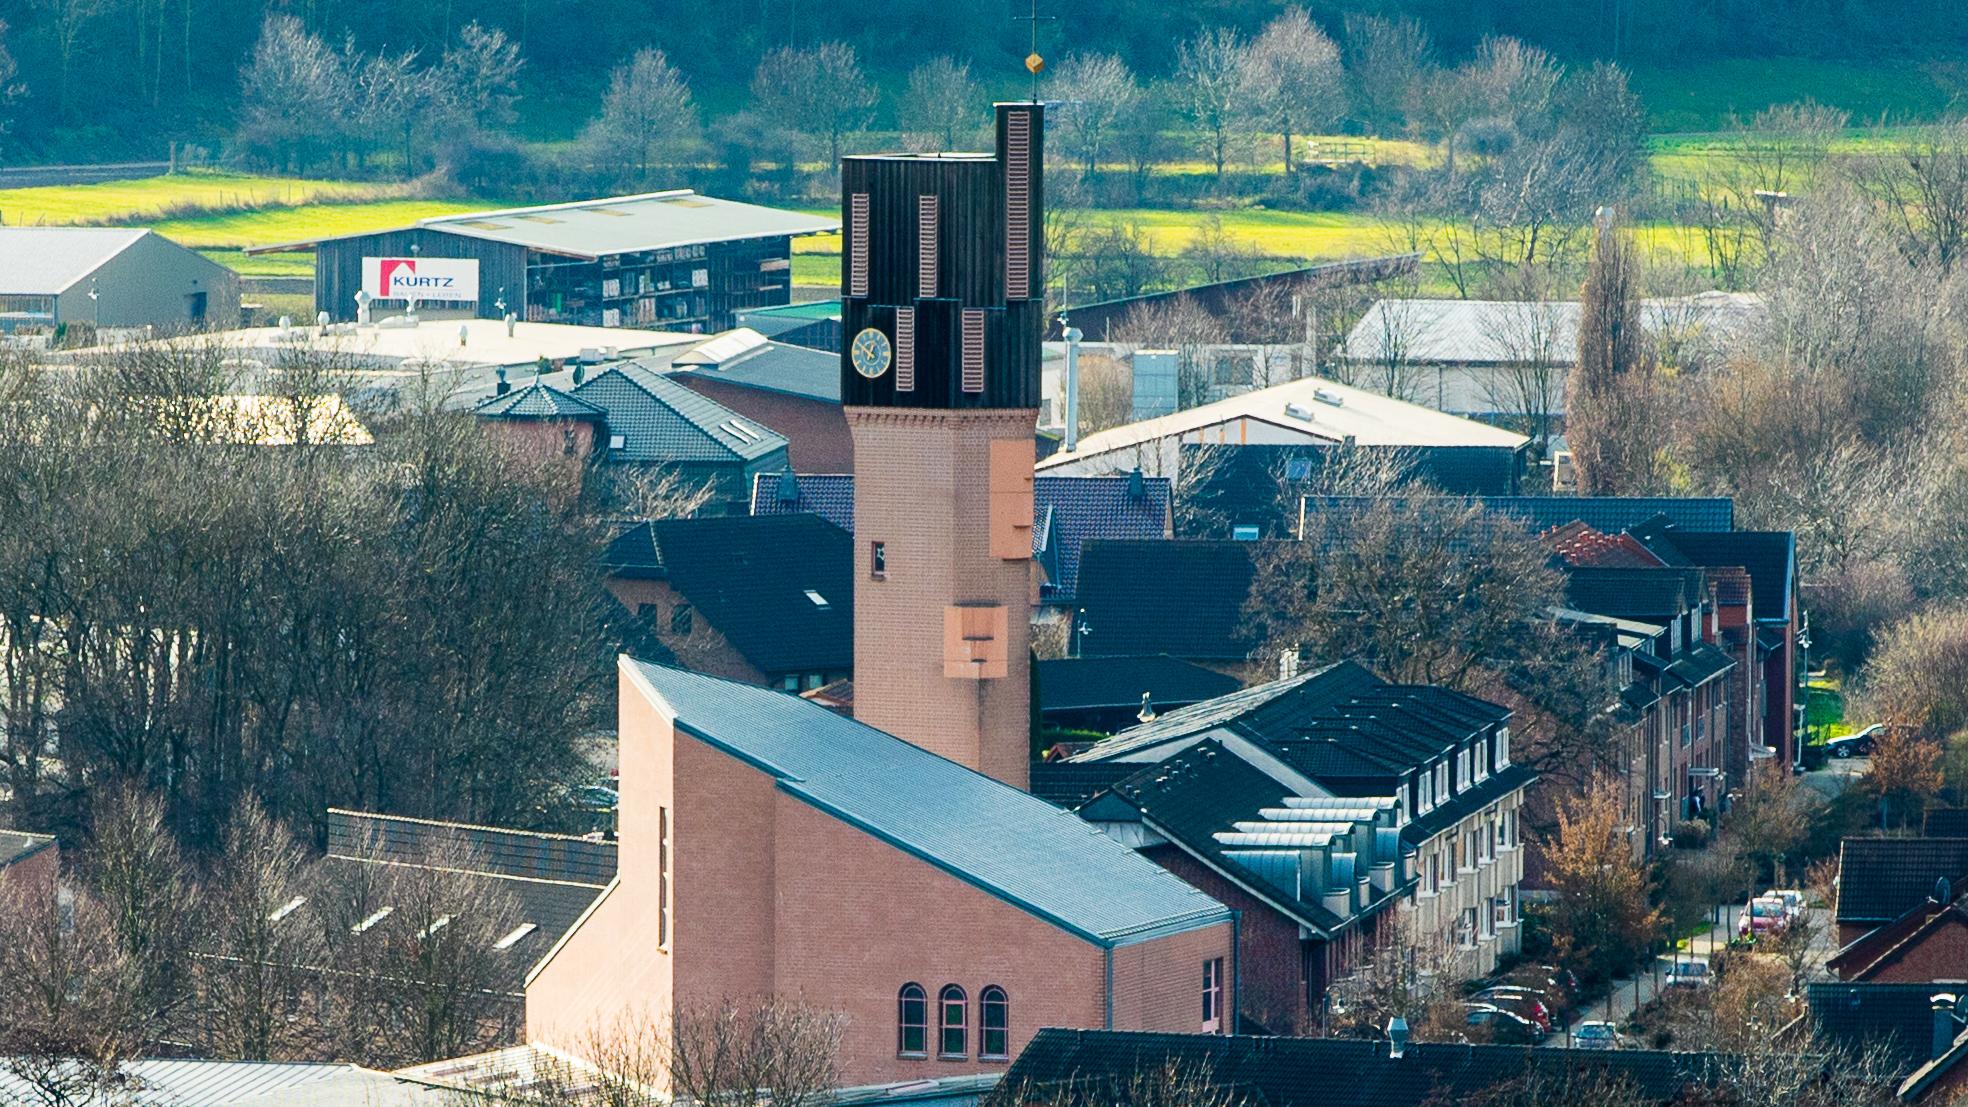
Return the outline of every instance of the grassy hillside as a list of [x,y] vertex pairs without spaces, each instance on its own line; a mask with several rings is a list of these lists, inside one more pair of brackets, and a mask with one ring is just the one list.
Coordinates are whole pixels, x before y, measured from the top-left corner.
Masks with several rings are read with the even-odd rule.
[[1854,123],[1907,122],[1933,118],[1950,106],[1950,94],[1935,79],[1927,63],[1881,59],[1862,63],[1783,58],[1711,61],[1684,67],[1641,67],[1631,73],[1632,86],[1646,106],[1655,132],[1698,132],[1720,130],[1730,125],[1733,116],[1745,119],[1770,106],[1812,100],[1851,112]]

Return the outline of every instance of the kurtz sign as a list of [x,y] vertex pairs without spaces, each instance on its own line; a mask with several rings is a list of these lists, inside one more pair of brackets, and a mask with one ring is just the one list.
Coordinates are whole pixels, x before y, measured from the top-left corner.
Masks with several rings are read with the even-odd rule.
[[364,257],[362,288],[375,299],[456,302],[476,302],[479,298],[479,264],[478,260],[416,257]]

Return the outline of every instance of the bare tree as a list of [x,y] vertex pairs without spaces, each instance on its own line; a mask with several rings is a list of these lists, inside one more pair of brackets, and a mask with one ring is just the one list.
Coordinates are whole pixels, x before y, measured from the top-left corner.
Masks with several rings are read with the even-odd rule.
[[1101,159],[1122,121],[1134,110],[1142,95],[1131,70],[1119,57],[1109,54],[1069,54],[1056,69],[1050,89],[1060,102],[1052,121],[1057,148],[1062,155],[1082,165],[1082,178],[1090,182],[1097,176]]
[[430,126],[447,101],[440,73],[420,65],[416,50],[393,55],[382,52],[368,58],[350,57],[347,64],[354,75],[361,99],[356,115],[362,132],[376,136],[379,147],[385,136],[395,136],[403,162],[402,173],[414,177],[424,162],[418,155],[419,130]]
[[840,42],[829,42],[807,49],[781,47],[763,56],[750,83],[754,111],[804,137],[821,140],[830,174],[838,167],[844,141],[868,126],[878,94],[863,72],[854,47]]
[[75,1107],[96,1103],[120,1081],[122,1064],[142,1054],[149,1027],[144,1018],[140,967],[119,943],[105,908],[84,891],[63,886],[52,873],[45,879],[0,883],[0,949],[8,950],[6,969],[0,979],[0,1070],[19,1084],[31,1102],[51,1107]]
[[913,149],[946,151],[962,149],[967,141],[978,132],[976,106],[979,100],[978,84],[971,74],[969,63],[940,55],[916,66],[909,74],[908,83],[898,106],[898,122]]
[[194,925],[189,908],[196,901],[187,864],[167,823],[165,806],[158,796],[128,784],[110,784],[94,796],[89,847],[84,854],[87,885],[110,924],[120,948],[139,974],[141,1013],[154,1024],[160,1024],[183,994]]
[[1632,263],[1622,239],[1608,221],[1600,228],[1582,300],[1578,354],[1566,389],[1568,441],[1577,466],[1580,492],[1591,495],[1634,494],[1659,487],[1663,440],[1658,386],[1641,316]]
[[1227,160],[1250,126],[1250,68],[1248,48],[1235,31],[1225,28],[1208,29],[1178,48],[1175,82],[1183,113],[1203,139],[1206,156],[1212,161],[1217,181],[1221,182]]
[[1901,232],[1908,255],[1932,261],[1942,273],[1949,273],[1968,251],[1968,120],[1956,118],[1922,128],[1912,139],[1902,139],[1885,147],[1893,151],[1860,165],[1860,177],[1883,201],[1888,213]]
[[1786,881],[1785,860],[1802,845],[1822,801],[1817,791],[1803,786],[1789,768],[1772,760],[1758,766],[1741,797],[1728,813],[1722,825],[1730,848],[1759,880]]
[[611,73],[610,84],[603,96],[600,116],[590,124],[583,138],[598,159],[627,162],[637,179],[645,178],[652,167],[673,163],[696,143],[700,136],[697,110],[688,82],[661,51],[645,47]]
[[1334,1031],[1379,1032],[1391,1018],[1404,1018],[1417,1041],[1453,1041],[1466,1032],[1458,984],[1473,975],[1472,954],[1446,935],[1422,933],[1409,913],[1396,913],[1381,923],[1356,967],[1330,983],[1327,1028]]
[[474,21],[461,28],[455,42],[445,50],[439,66],[447,91],[451,113],[467,127],[482,133],[495,133],[509,126],[517,119],[516,104],[520,98],[519,79],[524,63],[518,44],[510,40],[502,30],[487,27]]
[[285,829],[250,797],[239,804],[225,828],[222,851],[200,898],[207,945],[197,960],[196,1003],[197,1036],[203,1047],[218,1057],[242,1060],[286,1060],[312,1055],[319,1022],[318,994],[324,969],[331,968],[320,931],[302,911],[317,892],[311,863]]
[[1402,17],[1392,19],[1350,12],[1344,22],[1344,62],[1350,86],[1353,113],[1371,133],[1386,136],[1402,134],[1408,125],[1410,109],[1426,71],[1431,67],[1432,48],[1427,31],[1415,19]]
[[[70,114],[70,90],[71,78],[77,62],[94,43],[92,27],[112,8],[108,0],[41,0],[57,61],[55,108],[59,118],[67,119]],[[0,88],[11,86],[13,74],[0,64]]]
[[728,1103],[738,1107],[803,1107],[824,1102],[837,1085],[838,1055],[846,1020],[841,1014],[778,999],[749,1004],[732,1001],[680,1006],[673,1016],[662,1054],[663,1066],[674,1094],[698,1103]]
[[[1576,347],[1565,348],[1567,335],[1561,324],[1570,305],[1544,298],[1541,280],[1531,280],[1524,299],[1505,302],[1484,316],[1485,337],[1503,354],[1504,362],[1488,370],[1480,387],[1490,410],[1504,414],[1504,423],[1531,438],[1540,456],[1546,452],[1555,428],[1555,420],[1571,358],[1576,355]],[[1541,275],[1545,270],[1535,269],[1528,272]]]
[[1209,402],[1213,380],[1209,347],[1223,344],[1229,338],[1226,326],[1185,294],[1168,299],[1145,301],[1130,308],[1108,337],[1117,344],[1134,349],[1175,350],[1178,354],[1178,408],[1185,409]]
[[279,166],[303,171],[316,165],[339,138],[345,122],[345,107],[354,100],[352,83],[341,59],[292,15],[268,15],[260,37],[241,76],[240,135],[244,143],[264,151]]
[[1121,358],[1084,351],[1080,354],[1080,391],[1078,405],[1081,436],[1124,424],[1132,420],[1133,404],[1132,373],[1127,363]]
[[1338,47],[1301,7],[1291,7],[1272,19],[1250,46],[1248,62],[1252,92],[1264,106],[1266,117],[1281,136],[1285,173],[1292,172],[1294,135],[1312,128],[1325,128],[1338,120],[1345,110],[1345,75],[1341,66]]

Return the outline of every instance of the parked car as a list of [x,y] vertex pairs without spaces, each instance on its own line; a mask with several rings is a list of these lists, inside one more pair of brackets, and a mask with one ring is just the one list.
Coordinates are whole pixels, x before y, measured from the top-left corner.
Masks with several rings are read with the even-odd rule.
[[1875,723],[1853,734],[1834,738],[1826,742],[1826,752],[1830,757],[1843,759],[1871,754],[1875,741],[1884,735],[1886,724]]
[[1568,1009],[1576,1005],[1580,997],[1579,986],[1575,976],[1568,970],[1548,965],[1528,964],[1518,966],[1498,979],[1498,984],[1524,987],[1544,993],[1548,1006],[1554,998],[1558,1001],[1553,1010]]
[[1666,971],[1662,986],[1670,988],[1705,988],[1710,986],[1712,979],[1709,966],[1706,961],[1691,959],[1677,959]]
[[1544,1040],[1545,1034],[1533,1021],[1493,1004],[1471,1002],[1464,1003],[1466,1026],[1486,1030],[1491,1040],[1500,1044],[1535,1044]]
[[1770,890],[1764,894],[1766,898],[1778,898],[1783,900],[1790,920],[1794,921],[1805,913],[1807,909],[1807,901],[1802,891],[1791,889]]
[[1581,1023],[1573,1032],[1573,1045],[1580,1049],[1616,1050],[1622,1048],[1623,1042],[1615,1024],[1607,1021],[1594,1020]]
[[1781,897],[1756,897],[1746,905],[1739,926],[1739,936],[1758,938],[1777,935],[1789,924],[1791,917],[1788,909]]
[[1526,990],[1505,985],[1488,988],[1476,994],[1475,1000],[1497,1006],[1528,1019],[1534,1023],[1547,1034],[1553,1029],[1553,1012],[1539,997]]

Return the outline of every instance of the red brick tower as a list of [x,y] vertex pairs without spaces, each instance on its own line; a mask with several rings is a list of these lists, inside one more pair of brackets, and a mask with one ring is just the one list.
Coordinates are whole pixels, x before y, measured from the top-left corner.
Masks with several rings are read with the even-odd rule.
[[855,598],[855,718],[1020,788],[1027,787],[1030,755],[1029,650],[1034,435],[1039,399],[1043,313],[1042,107],[1034,102],[996,106],[996,154],[878,155],[843,159],[843,396],[855,451],[856,594]]

